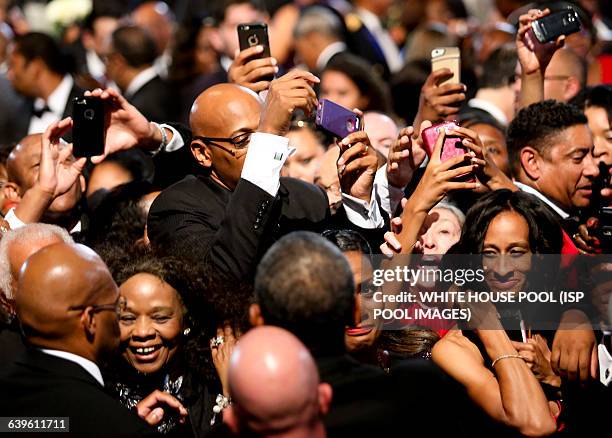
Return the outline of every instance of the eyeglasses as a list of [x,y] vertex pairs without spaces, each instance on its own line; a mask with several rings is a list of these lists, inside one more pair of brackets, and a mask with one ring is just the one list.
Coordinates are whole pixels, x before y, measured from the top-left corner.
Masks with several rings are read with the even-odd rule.
[[106,304],[100,305],[88,305],[70,306],[68,310],[79,310],[83,311],[88,308],[92,308],[92,312],[95,313],[102,311],[106,311],[110,310],[114,311],[118,315],[124,312],[127,306],[127,301],[125,297],[119,296],[117,300],[113,303]]
[[[195,140],[199,140],[206,144],[217,147],[227,152],[235,157],[237,155],[237,151],[243,150],[247,148],[250,142],[250,139],[253,132],[246,132],[230,138],[214,137],[194,136],[193,139]],[[230,149],[223,146],[216,142],[224,142],[232,144],[235,150]]]

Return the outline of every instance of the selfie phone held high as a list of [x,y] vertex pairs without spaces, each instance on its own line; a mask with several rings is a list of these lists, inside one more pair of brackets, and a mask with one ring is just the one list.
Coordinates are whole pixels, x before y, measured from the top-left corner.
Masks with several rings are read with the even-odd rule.
[[[422,135],[423,142],[428,156],[431,158],[439,135],[442,129],[451,130],[459,127],[457,123],[450,121],[437,124],[423,130]],[[462,143],[462,138],[457,136],[451,136],[447,134],[442,147],[440,158],[442,162],[457,156],[462,156],[467,153],[467,149]],[[468,173],[457,176],[456,179],[464,181],[475,181],[474,176]],[[457,167],[465,166],[465,163],[460,163]]]
[[432,72],[446,68],[450,70],[453,74],[453,76],[446,80],[439,83],[438,86],[445,83],[460,84],[461,59],[460,50],[458,47],[442,47],[432,50],[431,55]]
[[[263,52],[252,58],[255,59],[267,58],[271,56],[268,33],[268,26],[264,23],[246,23],[237,25],[240,51],[243,51],[251,47],[259,45],[263,45]],[[274,79],[274,75],[267,75],[269,76],[262,77],[261,80],[270,81]]]
[[581,23],[578,14],[574,9],[568,8],[568,9],[548,15],[532,22],[530,30],[535,38],[540,44],[544,44],[555,41],[562,35],[568,35],[580,31],[581,27]]
[[338,138],[343,139],[353,132],[362,130],[362,122],[360,117],[352,111],[327,99],[321,99],[319,102],[316,115],[315,124]]
[[73,133],[73,154],[76,158],[103,155],[104,151],[105,135],[105,110],[103,101],[100,98],[83,96],[75,98],[72,105]]

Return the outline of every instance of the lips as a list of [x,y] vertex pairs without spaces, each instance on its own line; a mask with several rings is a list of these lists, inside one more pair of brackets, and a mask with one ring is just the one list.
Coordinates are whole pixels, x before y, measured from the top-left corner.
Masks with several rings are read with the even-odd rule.
[[364,326],[348,328],[344,332],[349,336],[355,337],[358,336],[363,336],[368,334],[373,330],[373,326],[369,325],[364,325]]
[[502,291],[509,290],[515,286],[519,283],[519,279],[510,279],[512,280],[502,281],[496,281],[494,280],[490,281],[490,285],[495,288]]

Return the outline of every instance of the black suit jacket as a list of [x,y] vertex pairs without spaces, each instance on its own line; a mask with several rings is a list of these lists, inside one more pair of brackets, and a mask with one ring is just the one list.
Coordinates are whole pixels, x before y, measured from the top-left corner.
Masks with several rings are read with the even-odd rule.
[[320,188],[292,178],[280,178],[280,188],[276,198],[249,181],[240,179],[233,193],[222,187],[208,175],[190,176],[164,190],[152,204],[148,218],[148,234],[153,246],[168,253],[191,257],[199,261],[207,257],[224,273],[239,279],[252,279],[259,258],[271,244],[284,234],[296,230],[322,231],[329,213],[327,197]]
[[[18,121],[15,126],[14,137],[18,141],[25,137],[28,133],[28,130],[33,109],[34,101],[32,100],[28,100],[23,108],[22,117],[18,118]],[[71,90],[62,115],[62,119],[72,115],[72,101],[77,97],[82,96],[85,90],[74,84]],[[62,137],[68,142],[72,142],[72,132],[70,131]]]
[[148,426],[133,413],[123,407],[107,393],[101,385],[84,369],[79,365],[70,361],[46,354],[38,350],[28,349],[10,365],[0,370],[0,411],[3,416],[16,417],[69,417],[69,433],[65,436],[82,437],[132,437],[155,436]]
[[178,119],[176,111],[176,101],[178,100],[173,97],[171,87],[163,80],[158,75],[145,84],[131,96],[127,100],[139,110],[148,120],[160,123]]

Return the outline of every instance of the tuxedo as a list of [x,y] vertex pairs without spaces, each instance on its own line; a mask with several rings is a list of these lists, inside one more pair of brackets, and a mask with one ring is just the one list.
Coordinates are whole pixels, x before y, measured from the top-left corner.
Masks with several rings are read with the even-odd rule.
[[[22,109],[21,116],[15,120],[15,124],[13,128],[13,133],[12,137],[18,141],[28,135],[28,131],[31,119],[34,113],[34,100],[27,100]],[[61,118],[63,119],[72,115],[72,103],[75,98],[83,96],[85,90],[84,90],[75,84],[73,84],[64,108],[63,113]],[[72,142],[72,130],[62,137],[68,142]]]
[[153,202],[149,213],[147,228],[149,237],[153,246],[165,252],[190,257],[198,261],[208,258],[223,272],[239,279],[252,278],[259,259],[273,242],[283,235],[295,230],[322,231],[329,214],[327,196],[320,188],[292,178],[280,178],[280,187],[276,197],[245,179],[240,179],[233,192],[219,185],[208,175],[189,176],[165,190]]
[[69,432],[66,436],[83,437],[134,437],[155,436],[153,431],[133,413],[123,407],[106,392],[103,387],[91,374],[78,364],[66,359],[52,356],[35,349],[28,349],[9,365],[0,369],[0,410],[3,416],[16,417],[69,417]]
[[129,94],[126,90],[126,99],[140,111],[148,120],[160,123],[178,119],[176,110],[175,99],[170,85],[157,75],[146,83],[132,94]]

